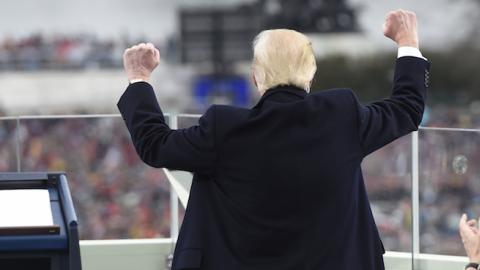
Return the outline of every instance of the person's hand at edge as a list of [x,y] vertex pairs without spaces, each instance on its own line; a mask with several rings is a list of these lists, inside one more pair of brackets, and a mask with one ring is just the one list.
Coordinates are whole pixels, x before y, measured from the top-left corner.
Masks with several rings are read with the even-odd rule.
[[463,214],[460,220],[459,225],[459,232],[466,252],[470,262],[476,263],[480,263],[480,234],[479,230],[477,226],[477,221],[474,219],[467,221],[467,215]]

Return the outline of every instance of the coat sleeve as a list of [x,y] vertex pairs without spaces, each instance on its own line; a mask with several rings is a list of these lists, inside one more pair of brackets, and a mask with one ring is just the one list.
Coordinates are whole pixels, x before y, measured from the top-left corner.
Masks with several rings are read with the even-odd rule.
[[358,126],[359,138],[364,157],[396,139],[418,129],[423,115],[428,84],[429,68],[429,64],[426,60],[415,57],[400,57],[396,62],[392,94],[389,98],[366,105],[362,105],[354,95],[354,100],[358,113]]
[[130,85],[120,99],[117,105],[129,131],[136,150],[141,159],[150,166],[204,173],[208,173],[212,171],[215,164],[216,154],[214,139],[214,121],[215,115],[214,111],[215,107],[210,107],[204,115],[199,119],[199,124],[189,128],[172,130],[167,124],[156,98],[155,94],[151,85],[145,82],[139,82]]

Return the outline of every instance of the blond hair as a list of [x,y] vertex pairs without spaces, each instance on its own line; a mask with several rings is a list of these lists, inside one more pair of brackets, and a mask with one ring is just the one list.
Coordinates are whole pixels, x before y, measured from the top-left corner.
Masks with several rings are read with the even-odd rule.
[[316,71],[316,62],[310,40],[304,35],[296,31],[287,29],[276,29],[272,30],[267,30],[260,32],[254,40],[253,47],[254,54],[252,66],[255,79],[257,84],[258,90],[262,93],[271,88],[282,85],[293,85],[306,90],[308,92],[310,89],[310,85]]

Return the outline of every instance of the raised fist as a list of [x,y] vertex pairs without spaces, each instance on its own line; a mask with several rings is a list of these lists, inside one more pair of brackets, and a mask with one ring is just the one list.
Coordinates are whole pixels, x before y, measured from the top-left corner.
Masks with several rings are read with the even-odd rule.
[[153,44],[149,43],[141,43],[125,50],[123,57],[124,68],[127,74],[129,81],[136,79],[144,80],[147,81],[154,69],[158,66],[160,59],[160,55],[159,50],[155,48]]
[[404,46],[408,46],[418,48],[419,46],[418,42],[417,23],[416,15],[414,12],[403,10],[395,10],[397,11],[392,11],[387,14],[385,23],[383,25],[383,32],[385,36],[391,39],[398,44],[399,47]]

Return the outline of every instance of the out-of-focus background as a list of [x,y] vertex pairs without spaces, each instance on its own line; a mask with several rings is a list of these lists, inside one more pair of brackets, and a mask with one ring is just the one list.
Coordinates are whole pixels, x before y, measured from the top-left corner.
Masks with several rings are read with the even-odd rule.
[[[250,108],[259,98],[250,80],[251,41],[260,30],[272,28],[292,28],[308,34],[316,51],[318,68],[312,92],[334,87],[352,87],[364,103],[387,97],[390,91],[396,52],[394,44],[382,36],[381,27],[388,10],[400,8],[409,9],[418,13],[421,52],[432,64],[428,105],[419,135],[419,217],[419,248],[422,253],[464,255],[457,233],[458,218],[463,211],[475,216],[480,215],[480,173],[476,167],[480,160],[480,100],[480,0],[375,1],[371,0],[139,0],[135,1],[119,0],[17,0],[2,2],[0,10],[0,116],[35,115],[18,119],[0,119],[0,171],[64,170],[68,173],[75,202],[80,217],[82,239],[103,239],[169,237],[171,228],[170,187],[161,171],[146,166],[137,158],[121,118],[108,116],[64,118],[40,117],[53,114],[117,114],[116,102],[128,84],[121,63],[123,50],[139,42],[153,42],[161,51],[162,61],[152,79],[161,106],[166,112],[201,114],[213,102]],[[366,158],[364,165],[367,186],[377,224],[387,251],[412,251],[412,163],[411,138],[407,136]],[[179,128],[195,124],[196,118],[178,118]],[[434,129],[430,127],[462,128],[456,130]]]

